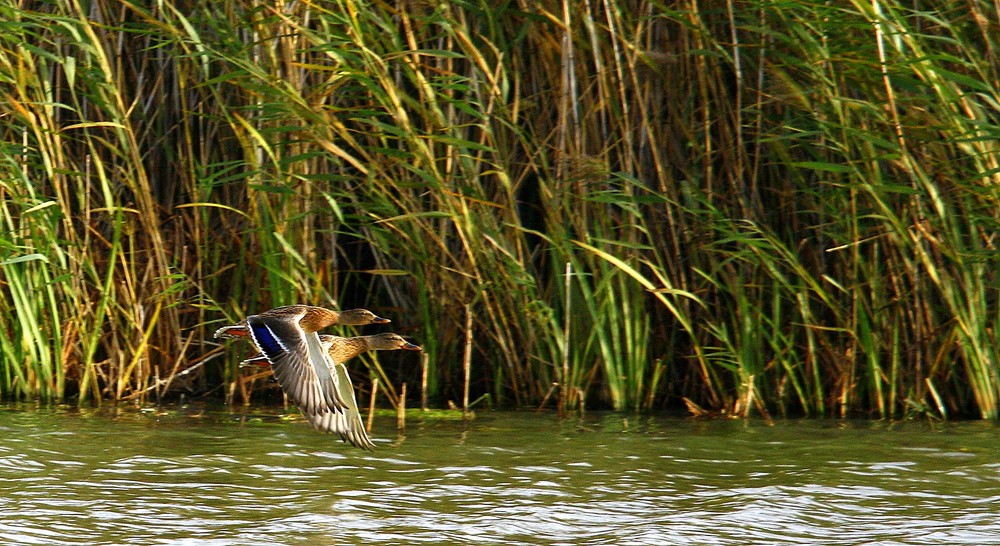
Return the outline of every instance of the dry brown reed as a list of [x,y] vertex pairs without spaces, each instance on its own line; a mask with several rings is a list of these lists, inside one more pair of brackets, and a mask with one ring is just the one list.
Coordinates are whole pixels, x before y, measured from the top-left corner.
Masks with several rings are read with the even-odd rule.
[[[234,348],[221,349],[210,340],[213,327],[266,307],[294,302],[372,308],[421,342],[429,357],[421,398],[456,399],[465,389],[465,333],[472,330],[470,389],[504,405],[537,406],[560,384],[559,408],[606,406],[629,411],[681,406],[683,400],[730,414],[997,416],[1000,393],[996,259],[1000,172],[999,15],[991,2],[900,3],[694,2],[388,3],[126,2],[53,0],[0,5],[0,269],[0,394],[13,398],[145,400],[184,393],[232,395],[242,387]],[[421,372],[366,361],[391,404],[401,405],[394,386]]]

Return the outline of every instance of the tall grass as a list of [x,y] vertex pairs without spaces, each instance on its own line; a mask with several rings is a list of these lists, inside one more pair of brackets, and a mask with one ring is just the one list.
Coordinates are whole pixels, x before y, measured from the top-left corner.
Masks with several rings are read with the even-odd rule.
[[[267,307],[295,302],[374,309],[428,351],[428,390],[438,403],[461,398],[466,309],[474,316],[473,398],[488,393],[497,403],[537,407],[558,391],[559,406],[640,410],[681,407],[682,400],[728,414],[999,416],[997,266],[1000,83],[996,5],[984,2],[802,4],[797,2],[600,2],[371,4],[352,2],[269,4],[240,0],[190,4],[51,1],[0,5],[0,160],[0,331],[0,395],[55,400],[144,399],[187,392],[232,397],[239,385],[237,347],[217,346],[209,337],[215,326]],[[365,362],[393,405],[401,382],[416,384],[417,367],[398,366],[395,355]]]

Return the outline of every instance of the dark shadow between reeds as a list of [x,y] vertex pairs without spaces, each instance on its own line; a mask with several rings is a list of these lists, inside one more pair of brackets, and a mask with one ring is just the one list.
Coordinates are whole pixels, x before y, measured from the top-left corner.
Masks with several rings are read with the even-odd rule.
[[392,407],[406,407],[396,385],[420,383],[421,408],[469,398],[522,407],[554,407],[562,414],[600,407],[639,412],[694,405],[730,415],[867,415],[883,418],[999,415],[997,274],[999,86],[995,5],[946,2],[930,13],[903,3],[820,5],[794,3],[601,3],[364,5],[298,3],[281,9],[236,1],[199,5],[53,2],[3,7],[6,30],[0,37],[0,223],[0,394],[8,398],[153,401],[190,393],[249,401],[263,385],[240,379],[237,353],[210,340],[216,325],[287,302],[374,309],[426,348],[422,366],[396,366],[396,357],[364,361]]

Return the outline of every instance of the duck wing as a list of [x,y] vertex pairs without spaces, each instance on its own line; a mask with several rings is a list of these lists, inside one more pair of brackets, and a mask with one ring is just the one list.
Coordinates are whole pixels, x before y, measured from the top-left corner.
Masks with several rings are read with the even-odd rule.
[[371,450],[375,447],[368,436],[358,408],[352,383],[347,370],[345,366],[328,358],[328,364],[340,397],[345,403],[343,410],[335,415],[318,415],[315,420],[309,419],[317,429],[337,432],[343,440],[356,446]]
[[326,363],[326,359],[317,334],[304,332],[298,325],[298,321],[278,320],[265,316],[253,315],[247,318],[248,330],[254,342],[271,365],[275,378],[287,396],[309,417],[331,411],[343,411],[348,406],[340,397],[336,383]]

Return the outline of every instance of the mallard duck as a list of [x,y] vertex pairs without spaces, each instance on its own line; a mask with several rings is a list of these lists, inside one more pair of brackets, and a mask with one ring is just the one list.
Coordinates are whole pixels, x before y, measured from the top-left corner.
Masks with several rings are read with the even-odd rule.
[[[328,353],[335,364],[343,364],[365,352],[380,350],[423,350],[420,346],[408,342],[400,335],[393,333],[380,333],[380,334],[350,337],[343,337],[324,334],[319,335],[321,343],[324,347],[328,347]],[[241,367],[255,366],[266,367],[270,365],[265,356],[259,353],[241,362]]]
[[[354,309],[342,311],[336,311],[320,307],[297,304],[274,308],[256,315],[263,318],[296,322],[308,331],[316,332],[334,324],[354,326],[389,323],[389,319],[380,317],[365,309]],[[248,336],[247,321],[245,320],[233,325],[218,328],[214,334],[214,338],[244,338]]]
[[[325,432],[335,432],[344,440],[353,445],[370,450],[374,445],[368,437],[358,408],[352,382],[344,363],[364,352],[374,350],[421,350],[420,346],[410,343],[396,333],[383,333],[369,336],[343,337],[328,335],[319,335],[320,345],[326,356],[325,362],[337,393],[337,398],[345,405],[325,411],[307,411],[289,391],[304,393],[308,399],[323,399],[321,381],[315,373],[303,364],[296,379],[300,384],[300,388],[288,389],[279,377],[278,382],[292,401],[302,409],[308,421],[318,430]],[[275,366],[266,353],[246,360],[241,365],[264,365],[269,362]],[[278,378],[278,369],[274,375]]]

